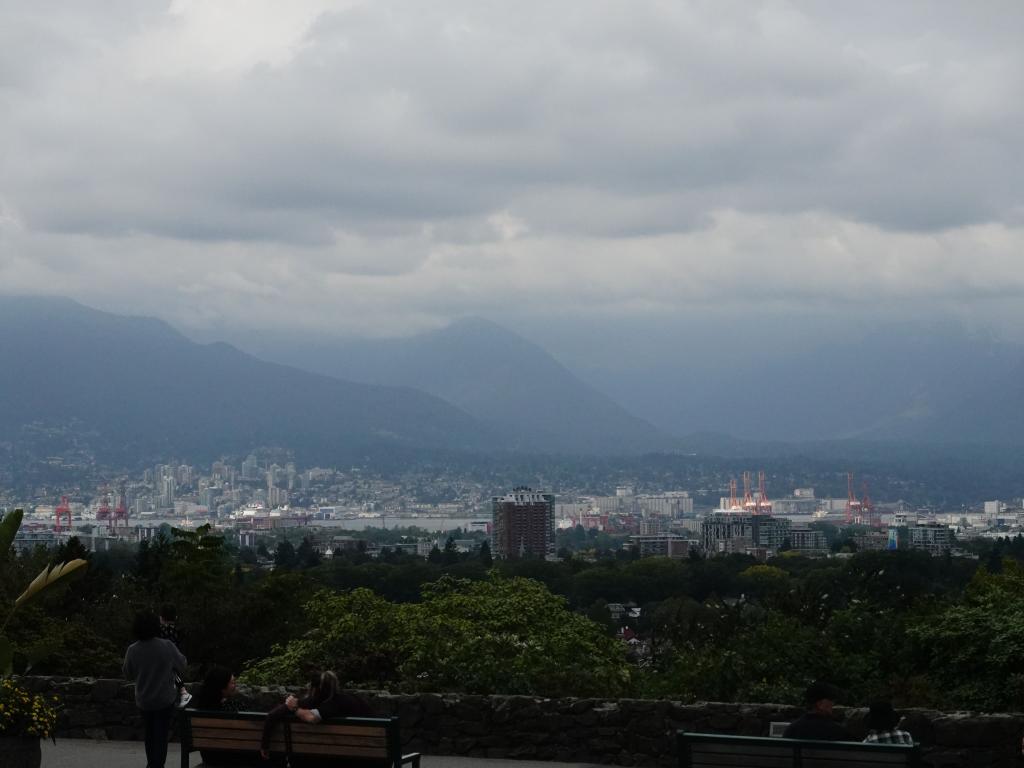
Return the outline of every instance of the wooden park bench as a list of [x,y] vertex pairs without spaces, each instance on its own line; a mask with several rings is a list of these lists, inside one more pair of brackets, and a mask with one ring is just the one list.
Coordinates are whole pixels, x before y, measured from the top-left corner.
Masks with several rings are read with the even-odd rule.
[[883,744],[867,744],[860,742],[817,741],[771,737],[752,737],[679,731],[678,736],[679,768],[721,768],[725,766],[740,766],[746,768],[897,768],[902,765],[917,768],[920,764],[920,750],[918,745]]
[[[288,757],[303,756],[336,757],[340,759],[358,760],[360,766],[378,765],[382,768],[400,768],[407,763],[419,768],[420,753],[402,754],[398,717],[371,718],[353,717],[327,720],[314,724],[288,719],[281,721],[275,726],[270,746],[271,753]],[[265,713],[251,712],[230,713],[189,709],[184,709],[181,718],[181,768],[189,768],[189,754],[197,750],[210,750],[251,756],[254,765],[260,765],[259,751]]]

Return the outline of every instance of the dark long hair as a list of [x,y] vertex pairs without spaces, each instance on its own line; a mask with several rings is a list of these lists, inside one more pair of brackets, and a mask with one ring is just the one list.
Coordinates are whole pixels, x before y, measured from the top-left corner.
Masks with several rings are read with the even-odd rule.
[[314,707],[325,702],[338,694],[340,686],[337,676],[331,671],[311,671],[307,688],[307,699]]
[[147,641],[157,636],[160,631],[160,626],[158,617],[152,611],[144,610],[136,613],[133,623],[133,634],[138,641]]
[[894,709],[890,701],[886,700],[880,700],[871,702],[868,714],[865,720],[865,724],[869,731],[889,731],[895,729],[900,722],[902,718]]
[[232,671],[220,665],[214,665],[208,670],[196,699],[195,707],[201,709],[220,709],[222,705],[222,692],[228,685],[233,675]]
[[327,701],[337,695],[340,689],[339,680],[333,671],[324,671],[320,677],[318,689],[318,693],[321,702]]

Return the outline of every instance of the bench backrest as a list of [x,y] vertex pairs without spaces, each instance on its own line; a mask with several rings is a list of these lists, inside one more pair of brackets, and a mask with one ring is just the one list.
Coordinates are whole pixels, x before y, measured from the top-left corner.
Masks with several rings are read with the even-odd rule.
[[397,718],[347,718],[343,720],[327,721],[316,724],[289,722],[290,755],[327,755],[368,760],[377,760],[390,765],[400,764],[401,750]]
[[725,766],[742,766],[748,768],[867,768],[875,766],[882,768],[895,768],[899,766],[917,767],[920,762],[920,751],[918,745],[866,744],[859,742],[836,742],[679,732],[678,744],[680,768],[721,768]]
[[[314,755],[356,758],[370,762],[378,762],[383,766],[400,766],[402,757],[398,718],[341,718],[310,724],[288,720],[281,721],[274,728],[270,746],[272,752],[293,755]],[[199,749],[247,753],[254,756],[259,750],[262,732],[266,717],[265,713],[249,712],[233,713],[187,709],[182,712],[182,753],[184,766],[189,752]]]
[[[265,715],[261,713],[247,712],[231,713],[185,710],[184,717],[187,722],[186,733],[182,734],[183,744],[186,740],[190,750],[211,750],[255,753],[259,751]],[[276,728],[271,741],[271,750],[275,752],[286,752],[285,729]]]

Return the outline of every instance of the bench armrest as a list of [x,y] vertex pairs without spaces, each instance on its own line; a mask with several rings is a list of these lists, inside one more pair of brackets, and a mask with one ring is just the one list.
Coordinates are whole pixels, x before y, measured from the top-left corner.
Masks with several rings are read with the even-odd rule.
[[412,768],[419,768],[421,756],[419,752],[414,752],[402,756],[401,760],[401,764],[410,763],[412,764]]

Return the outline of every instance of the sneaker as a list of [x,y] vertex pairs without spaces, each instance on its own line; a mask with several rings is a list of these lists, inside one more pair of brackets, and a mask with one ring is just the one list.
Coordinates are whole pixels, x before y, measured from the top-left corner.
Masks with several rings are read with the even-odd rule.
[[192,699],[192,696],[188,691],[183,691],[178,701],[176,706],[180,709],[185,708]]

